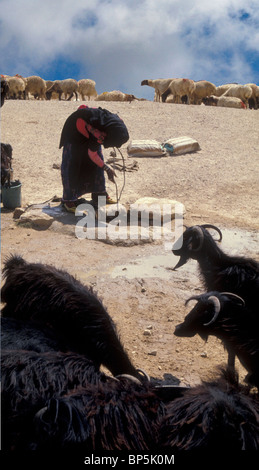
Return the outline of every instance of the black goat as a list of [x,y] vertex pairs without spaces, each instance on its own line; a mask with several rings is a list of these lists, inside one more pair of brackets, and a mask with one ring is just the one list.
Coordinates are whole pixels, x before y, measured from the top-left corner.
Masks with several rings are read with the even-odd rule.
[[215,229],[220,235],[219,242],[222,240],[222,234],[220,230],[213,225],[207,224],[205,225],[195,226],[187,228],[183,234],[183,241],[181,249],[172,249],[174,255],[180,256],[180,260],[174,268],[175,270],[186,263],[191,258],[197,260],[199,264],[199,268],[206,291],[231,292],[236,294],[243,298],[248,308],[257,311],[259,303],[259,264],[254,259],[238,256],[231,256],[223,252],[221,248],[208,231],[207,228]]
[[[165,406],[151,390],[148,384],[136,384],[126,379],[111,383],[100,383],[96,386],[91,384],[86,387],[56,398],[50,399],[36,414],[23,435],[21,442],[17,441],[19,446],[36,450],[60,450],[60,449],[89,452],[114,451],[147,451],[152,449],[157,441],[160,417],[164,414]],[[28,435],[28,443],[24,441]]]
[[134,367],[119,339],[114,323],[106,310],[94,292],[65,271],[59,270],[54,267],[36,263],[29,263],[19,256],[12,256],[6,261],[3,273],[5,281],[2,291],[2,300],[5,304],[1,316],[14,318],[26,321],[32,321],[51,328],[64,338],[68,349],[84,355],[95,362],[96,366],[105,365],[114,375],[127,374],[142,378],[142,374]]
[[259,404],[258,395],[249,393],[248,389],[238,383],[238,377],[233,375],[229,371],[222,373],[221,377],[201,384],[186,391],[184,396],[171,402],[168,406],[159,430],[159,446],[161,452],[175,452],[179,450],[200,450],[220,452],[220,457],[229,455],[232,462],[234,456],[233,452],[242,450],[253,451],[259,451]]
[[71,393],[79,387],[87,386],[91,383],[100,385],[102,382],[116,380],[112,377],[110,377],[99,371],[95,364],[90,360],[84,357],[74,353],[63,353],[55,351],[43,352],[39,352],[7,349],[1,351],[1,385],[2,425],[4,429],[2,445],[4,450],[15,450],[24,440],[26,433],[26,429],[32,429],[32,423],[37,412],[45,406],[48,400],[62,397],[63,395]]
[[215,336],[221,340],[228,351],[229,355],[229,366],[233,366],[233,357],[237,356],[242,364],[248,372],[246,380],[251,384],[259,387],[259,316],[246,308],[242,299],[237,295],[230,293],[209,292],[205,294],[194,296],[187,300],[186,304],[193,299],[198,301],[193,309],[189,312],[182,323],[176,326],[174,334],[181,337],[191,337],[197,334],[206,341],[210,335]]

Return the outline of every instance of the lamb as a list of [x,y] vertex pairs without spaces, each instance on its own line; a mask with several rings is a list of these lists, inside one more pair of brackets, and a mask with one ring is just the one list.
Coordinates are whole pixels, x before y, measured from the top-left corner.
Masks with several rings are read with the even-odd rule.
[[28,98],[30,94],[34,96],[38,97],[38,99],[44,100],[46,97],[45,92],[46,94],[46,84],[45,80],[38,76],[30,76],[26,78],[26,82],[25,91],[26,98]]
[[254,451],[259,451],[259,404],[258,395],[250,393],[247,387],[238,383],[238,376],[232,372],[222,370],[219,377],[207,380],[196,386],[186,390],[184,397],[174,400],[168,405],[166,413],[162,420],[159,430],[159,442],[158,446],[161,452],[175,452],[184,450],[191,451],[213,451],[213,460],[220,449],[220,460],[230,454],[231,465],[236,451],[239,459],[241,450]]
[[190,104],[190,102],[192,95],[195,90],[195,84],[193,80],[181,78],[179,79],[173,79],[169,85],[167,89],[162,95],[162,102],[165,102],[167,96],[171,94],[174,95],[174,102],[177,103],[181,103],[182,97],[186,95],[187,97],[187,103]]
[[6,78],[9,88],[9,93],[8,97],[10,98],[17,99],[21,99],[25,97],[25,82],[22,78],[15,76],[10,77]]
[[8,82],[2,75],[1,77],[1,103],[0,107],[2,107],[6,98],[8,97],[9,91],[9,87]]
[[34,321],[42,325],[50,327],[64,338],[70,350],[85,355],[99,366],[103,363],[114,375],[127,374],[143,379],[141,373],[134,367],[122,345],[118,336],[115,325],[101,302],[91,288],[86,287],[66,271],[59,270],[52,266],[44,265],[40,263],[28,263],[21,257],[16,255],[10,257],[5,263],[3,274],[5,281],[2,291],[2,300],[5,304],[2,310],[2,317],[16,318],[25,321]]
[[225,97],[235,97],[241,99],[246,106],[248,106],[248,99],[252,97],[252,93],[253,93],[252,89],[250,86],[242,85],[234,85],[229,88],[228,89],[224,94]]
[[215,94],[216,90],[216,86],[212,83],[208,81],[202,80],[203,81],[199,81],[195,82],[195,88],[192,94],[191,99],[191,104],[201,104],[203,98],[205,98]]
[[91,97],[97,98],[97,92],[95,86],[96,86],[96,82],[94,80],[88,79],[82,79],[78,81],[78,91],[81,96],[81,98],[84,102],[86,96],[90,101]]
[[1,143],[1,186],[4,186],[4,184],[10,185],[12,170],[12,152],[13,150],[11,145],[9,144]]
[[161,101],[162,95],[167,89],[173,79],[171,78],[167,79],[156,79],[152,80],[152,79],[147,80],[143,80],[141,83],[141,87],[145,85],[153,87],[155,90],[154,102],[155,101]]
[[202,101],[205,105],[215,106],[224,107],[243,109],[247,109],[247,107],[243,101],[240,98],[227,96],[223,95],[219,97],[215,96],[216,95],[212,95],[209,97],[203,98]]
[[206,342],[211,334],[221,340],[229,353],[228,366],[233,368],[233,360],[236,355],[241,363],[248,372],[246,380],[249,384],[259,388],[259,319],[255,312],[246,307],[243,299],[235,294],[228,292],[220,292],[214,291],[199,295],[190,297],[186,302],[186,306],[190,300],[196,300],[197,304],[186,316],[183,323],[177,325],[174,334],[181,337],[191,337],[197,334]]
[[[259,263],[250,258],[242,256],[232,256],[227,254],[220,248],[219,243],[222,239],[222,234],[219,228],[210,224],[191,226],[187,228],[183,234],[182,247],[178,249],[173,249],[173,254],[181,258],[174,268],[175,270],[184,265],[190,259],[194,259],[198,261],[200,274],[206,291],[232,292],[243,298],[248,308],[256,312],[259,304]],[[207,229],[216,230],[219,234],[219,240],[216,242]]]

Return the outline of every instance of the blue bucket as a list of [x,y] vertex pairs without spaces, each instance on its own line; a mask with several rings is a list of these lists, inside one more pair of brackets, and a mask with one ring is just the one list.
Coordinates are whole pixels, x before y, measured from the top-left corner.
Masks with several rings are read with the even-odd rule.
[[14,209],[17,207],[21,207],[21,189],[22,183],[18,180],[14,181],[10,181],[10,187],[4,186],[2,188],[2,202],[4,207],[10,209]]

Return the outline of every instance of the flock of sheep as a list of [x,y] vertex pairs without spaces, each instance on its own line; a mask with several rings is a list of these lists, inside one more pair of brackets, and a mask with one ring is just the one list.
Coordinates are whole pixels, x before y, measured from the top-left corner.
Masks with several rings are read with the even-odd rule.
[[[218,86],[206,80],[198,81],[182,78],[174,79],[165,79],[143,80],[140,84],[149,86],[155,89],[154,101],[160,101],[170,103],[183,103],[199,105],[202,104],[214,106],[241,108],[245,109],[250,108],[258,109],[259,103],[259,86],[253,83],[243,84],[226,84]],[[82,79],[78,81],[70,78],[62,80],[47,81],[37,76],[33,76],[25,78],[17,74],[16,76],[10,76],[2,75],[2,80],[5,80],[9,89],[6,98],[25,99],[31,96],[38,99],[50,99],[52,98],[70,100],[74,95],[77,101],[79,95],[82,101],[93,99],[99,101],[127,101],[140,100],[133,95],[124,93],[116,90],[102,93],[98,95],[95,81],[90,79]]]
[[166,79],[144,80],[141,82],[141,86],[145,85],[153,87],[155,90],[155,96],[153,100],[158,101],[176,103],[200,104],[229,107],[242,108],[250,107],[251,108],[258,109],[259,101],[259,86],[253,83],[243,85],[241,84],[225,84],[217,87],[211,82],[204,80],[196,82],[190,79],[180,78],[175,79]]
[[74,79],[70,78],[62,80],[46,81],[42,78],[38,76],[23,77],[18,74],[14,76],[1,75],[1,82],[5,81],[8,91],[4,97],[14,99],[27,99],[32,96],[36,99],[44,100],[45,99],[60,99],[70,100],[74,95],[77,101],[80,95],[81,101],[93,99],[99,101],[131,101],[134,99],[138,99],[133,95],[129,95],[120,91],[103,92],[102,94],[98,95],[96,89],[96,81],[89,79],[82,79],[78,81]]

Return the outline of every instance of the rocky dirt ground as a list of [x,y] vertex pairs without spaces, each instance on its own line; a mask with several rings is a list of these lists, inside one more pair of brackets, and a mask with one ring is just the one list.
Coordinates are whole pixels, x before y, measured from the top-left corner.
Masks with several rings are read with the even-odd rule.
[[[14,217],[14,211],[2,207],[1,262],[2,266],[7,256],[14,253],[21,254],[27,260],[53,264],[74,274],[84,283],[92,285],[103,301],[116,324],[122,341],[135,365],[144,369],[149,375],[167,383],[194,384],[207,377],[219,365],[225,364],[227,356],[220,342],[212,337],[205,344],[199,337],[189,338],[177,338],[174,334],[175,326],[182,321],[191,306],[185,307],[184,302],[191,295],[201,293],[203,289],[197,270],[197,265],[193,260],[177,271],[171,271],[177,260],[162,240],[154,242],[138,239],[133,243],[126,240],[111,244],[104,240],[77,239],[74,228],[79,219],[71,214],[61,220],[56,218],[48,228],[35,227],[29,224],[19,225]],[[131,103],[108,102],[90,102],[89,106],[101,106],[119,114],[128,127],[131,140],[155,139],[160,142],[176,137],[188,136],[197,140],[201,148],[198,152],[176,156],[157,158],[137,158],[137,169],[126,173],[126,183],[121,198],[121,204],[131,204],[141,197],[171,198],[185,205],[184,223],[188,225],[207,223],[215,224],[222,230],[223,236],[222,246],[227,252],[247,255],[259,260],[258,240],[259,126],[259,111],[157,103],[146,101],[135,101]],[[12,145],[14,177],[22,182],[22,207],[43,202],[55,196],[62,197],[62,188],[60,174],[61,152],[58,147],[61,128],[67,116],[77,108],[78,102],[40,101],[25,101],[6,101],[1,111],[1,141]],[[132,164],[132,159],[127,156],[127,143],[121,148],[127,165]],[[117,182],[119,191],[123,184],[123,174],[117,169]],[[107,187],[110,194],[115,197],[115,186],[108,182]],[[240,377],[244,377],[244,369],[237,363]],[[110,157],[110,150],[104,150],[105,161]]]

